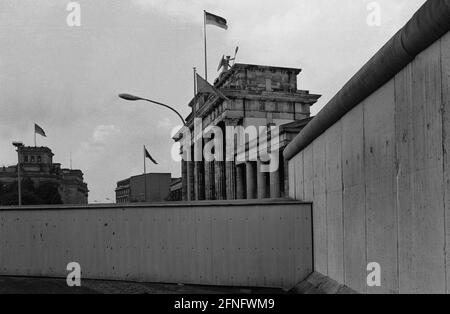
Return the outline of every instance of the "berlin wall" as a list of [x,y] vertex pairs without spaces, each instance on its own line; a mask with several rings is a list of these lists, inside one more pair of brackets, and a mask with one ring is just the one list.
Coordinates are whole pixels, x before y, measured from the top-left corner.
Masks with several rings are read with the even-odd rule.
[[[289,161],[290,196],[295,199],[313,202],[314,269],[361,293],[448,293],[450,288],[450,260],[448,254],[450,239],[450,109],[450,34],[442,31],[448,31],[449,5],[448,1],[429,1],[404,29],[373,58],[343,89],[311,124],[309,129],[302,132],[285,154]],[[380,264],[382,279],[381,287],[367,287],[367,265],[373,262]],[[355,88],[370,90],[375,85],[374,91],[355,97],[357,101],[351,104]],[[433,40],[425,47],[416,48],[417,38]],[[415,46],[417,54],[402,51]],[[427,17],[438,24],[434,26]],[[395,64],[402,69],[396,71]],[[378,85],[370,84],[378,80]]]
[[66,268],[69,263],[75,262],[81,265],[82,279],[96,279],[162,283],[252,287],[267,287],[290,289],[303,280],[312,272],[312,240],[311,205],[293,201],[267,201],[261,202],[233,201],[229,202],[206,202],[171,204],[151,204],[120,206],[48,207],[0,208],[0,275],[66,278],[68,272]]

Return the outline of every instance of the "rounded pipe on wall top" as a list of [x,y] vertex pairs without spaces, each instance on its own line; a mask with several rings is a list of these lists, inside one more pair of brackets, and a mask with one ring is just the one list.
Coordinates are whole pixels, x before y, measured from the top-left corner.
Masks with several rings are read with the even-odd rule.
[[398,32],[371,58],[329,102],[319,113],[300,133],[288,146],[284,152],[285,159],[290,160],[338,121],[348,112],[390,80],[406,66],[419,54],[444,35],[450,30],[450,0],[428,0],[415,14],[407,24]]

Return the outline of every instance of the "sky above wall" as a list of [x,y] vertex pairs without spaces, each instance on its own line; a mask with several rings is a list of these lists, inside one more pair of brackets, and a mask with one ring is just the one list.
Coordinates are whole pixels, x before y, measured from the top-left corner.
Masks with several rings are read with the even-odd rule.
[[381,9],[381,22],[379,26],[370,26],[366,20],[373,11],[368,10],[369,0],[166,0],[78,0],[81,7],[81,27],[69,27],[66,21],[68,0],[0,0],[0,166],[16,164],[18,158],[10,142],[21,141],[28,145],[33,145],[34,122],[45,128],[48,138],[38,138],[38,145],[50,147],[55,154],[54,160],[69,168],[71,154],[73,167],[83,170],[90,190],[89,202],[108,202],[107,198],[114,199],[114,191],[117,181],[143,172],[143,160],[142,145],[146,145],[160,165],[147,167],[150,172],[170,172],[175,177],[180,175],[180,165],[171,158],[172,145],[171,134],[180,123],[178,117],[169,111],[143,103],[127,103],[116,96],[124,92],[136,94],[172,105],[186,117],[189,113],[188,104],[193,95],[193,66],[204,74],[203,39],[203,9],[228,19],[228,31],[208,25],[209,81],[217,76],[216,69],[222,54],[232,55],[236,46],[240,47],[237,62],[303,68],[299,78],[299,88],[324,95],[312,110],[315,115],[327,102],[376,51],[406,23],[425,0],[375,0]]

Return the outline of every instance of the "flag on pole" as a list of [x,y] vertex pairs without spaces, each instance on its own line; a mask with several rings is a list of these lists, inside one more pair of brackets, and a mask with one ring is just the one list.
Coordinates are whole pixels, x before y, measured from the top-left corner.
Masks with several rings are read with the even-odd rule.
[[221,92],[210,84],[197,73],[196,75],[197,77],[197,83],[198,93],[213,94],[214,94],[221,98],[225,100],[228,100],[228,98]]
[[155,165],[159,165],[158,164],[155,160],[150,154],[146,148],[144,145],[145,157],[151,160],[151,163],[152,161]]
[[40,126],[35,123],[35,134],[38,134],[44,137],[47,137],[44,130]]
[[214,25],[220,28],[227,30],[228,28],[227,21],[226,19],[221,17],[205,11],[205,20],[206,24],[210,25]]
[[205,67],[205,77],[206,81],[208,81],[208,77],[207,46],[207,36],[206,25],[214,25],[218,27],[226,30],[228,29],[227,20],[219,16],[210,13],[204,10],[204,45]]

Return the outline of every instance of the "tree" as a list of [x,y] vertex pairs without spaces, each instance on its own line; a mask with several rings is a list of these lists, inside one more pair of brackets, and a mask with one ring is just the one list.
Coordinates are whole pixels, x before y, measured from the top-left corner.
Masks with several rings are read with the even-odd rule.
[[51,204],[49,205],[58,204],[63,204],[59,191],[59,187],[57,183],[45,183],[39,186],[36,192],[37,195],[41,198],[43,202],[42,204]]
[[[59,193],[59,186],[57,183],[47,182],[40,185],[39,187],[35,188],[33,181],[29,178],[22,179],[22,205],[50,205],[61,204],[63,203],[61,197]],[[13,206],[18,205],[18,186],[17,182],[6,184],[0,182],[0,205],[5,206]]]

